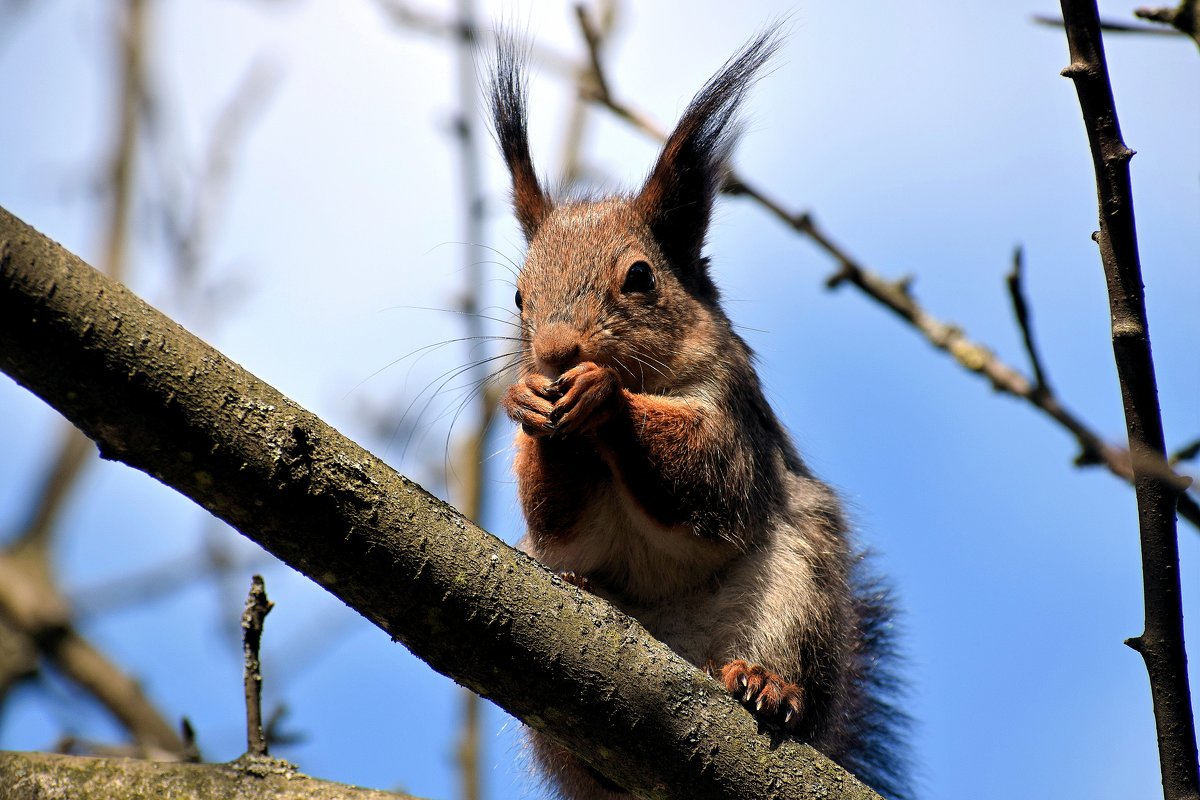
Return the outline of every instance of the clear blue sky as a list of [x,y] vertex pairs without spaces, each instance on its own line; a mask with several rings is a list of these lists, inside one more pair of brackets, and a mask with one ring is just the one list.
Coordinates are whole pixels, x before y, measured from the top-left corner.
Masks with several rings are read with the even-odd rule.
[[[1159,790],[1147,681],[1139,658],[1121,642],[1141,630],[1141,587],[1133,493],[1104,471],[1074,469],[1072,440],[1028,407],[995,393],[853,290],[824,291],[829,259],[744,200],[723,200],[708,249],[733,317],[757,352],[770,396],[815,470],[842,490],[862,533],[900,595],[922,797],[1154,797]],[[1034,322],[1052,383],[1070,407],[1114,442],[1124,438],[1102,275],[1090,234],[1097,224],[1093,176],[1072,84],[1057,74],[1068,61],[1062,33],[1029,21],[1052,3],[759,3],[751,13],[729,3],[639,4],[627,10],[609,51],[613,91],[667,125],[724,58],[763,24],[790,12],[790,34],[773,71],[754,89],[737,168],[790,208],[811,210],[838,243],[886,276],[916,275],[916,294],[934,316],[958,323],[1022,371],[1027,365],[1003,286],[1014,244],[1024,244]],[[412,349],[462,335],[455,317],[412,307],[452,307],[464,280],[457,156],[447,129],[457,107],[454,61],[444,41],[392,27],[372,2],[155,2],[152,66],[168,156],[141,164],[146,187],[197,164],[220,108],[255,61],[268,64],[279,80],[241,149],[202,283],[226,288],[209,313],[175,296],[151,218],[142,217],[131,286],[281,390],[421,481],[443,462],[453,391],[434,399],[413,438],[376,430],[377,410],[400,411],[439,375],[472,357],[467,347],[451,346],[393,364]],[[312,775],[451,799],[459,690],[304,579],[267,564],[268,591],[277,603],[265,634],[268,703],[285,702],[305,743],[279,751]],[[1119,112],[1132,161],[1141,250],[1169,445],[1200,435],[1200,147],[1200,55],[1189,40],[1123,37],[1107,41]],[[94,191],[113,135],[111,5],[41,2],[0,30],[0,91],[8,109],[0,137],[0,204],[90,260],[100,258],[103,218]],[[231,759],[243,749],[237,618],[250,566],[226,584],[196,583],[147,606],[84,615],[85,632],[137,677],[169,716],[189,716],[209,759]],[[56,559],[65,583],[80,592],[195,553],[214,538],[252,561],[257,550],[151,479],[115,463],[93,464],[71,504]],[[57,416],[6,378],[0,378],[0,534],[14,527],[57,436]],[[53,704],[24,691],[0,719],[0,748],[48,748],[62,732],[111,738],[112,723],[52,679]],[[652,163],[653,143],[594,111],[585,162],[613,188],[636,183]],[[484,765],[489,799],[530,797],[518,724],[491,706],[485,718]],[[550,66],[534,67],[532,142],[541,171],[557,174],[571,92]],[[582,53],[569,3],[484,3],[482,18],[509,21],[560,53]],[[511,543],[520,535],[505,427],[491,445],[489,529]],[[519,260],[519,235],[504,206],[505,176],[486,139],[488,244]],[[1200,532],[1181,525],[1182,571],[1194,665],[1200,634]],[[487,266],[492,303],[508,308],[511,280],[497,257]],[[1105,15],[1126,19],[1134,3],[1102,3]]]

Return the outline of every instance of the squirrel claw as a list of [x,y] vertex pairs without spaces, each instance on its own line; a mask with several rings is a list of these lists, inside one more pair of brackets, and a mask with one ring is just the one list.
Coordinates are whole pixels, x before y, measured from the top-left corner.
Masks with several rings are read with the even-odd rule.
[[591,583],[588,577],[580,575],[573,571],[558,572],[559,577],[565,582],[585,591],[591,592]]
[[763,725],[790,732],[799,724],[802,707],[802,691],[798,685],[788,682],[779,675],[760,666],[740,659],[729,662],[720,671],[720,679],[730,693],[752,712]]

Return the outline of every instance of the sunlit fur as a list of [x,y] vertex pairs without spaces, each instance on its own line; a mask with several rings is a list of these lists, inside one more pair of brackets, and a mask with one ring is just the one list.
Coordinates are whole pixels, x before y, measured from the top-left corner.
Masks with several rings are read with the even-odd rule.
[[[801,712],[779,722],[886,793],[901,798],[907,791],[901,743],[903,716],[889,705],[889,607],[885,593],[869,585],[834,493],[809,472],[764,397],[750,351],[727,318],[701,252],[715,196],[725,175],[739,101],[777,44],[764,34],[736,54],[689,105],[639,193],[596,200],[554,204],[537,183],[525,135],[523,80],[511,44],[502,44],[493,102],[495,125],[514,183],[514,206],[529,244],[517,284],[522,301],[519,372],[503,401],[507,414],[521,425],[516,438],[515,472],[528,530],[522,546],[553,570],[587,576],[594,591],[641,621],[652,633],[698,667],[744,661],[775,674]],[[541,734],[530,734],[534,756],[553,787],[572,800],[604,800],[629,796]],[[649,264],[655,286],[647,291],[622,291],[631,264]]]

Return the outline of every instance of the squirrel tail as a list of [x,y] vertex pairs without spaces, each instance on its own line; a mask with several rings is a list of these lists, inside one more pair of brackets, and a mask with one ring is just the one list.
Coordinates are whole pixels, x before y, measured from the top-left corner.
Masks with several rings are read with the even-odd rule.
[[870,569],[870,555],[863,553],[854,565],[852,577],[861,634],[855,664],[859,703],[853,711],[856,715],[854,742],[842,758],[843,765],[876,791],[892,800],[913,800],[912,759],[908,743],[913,720],[902,708],[901,702],[909,689],[899,675],[900,657],[896,644],[896,610],[890,586]]

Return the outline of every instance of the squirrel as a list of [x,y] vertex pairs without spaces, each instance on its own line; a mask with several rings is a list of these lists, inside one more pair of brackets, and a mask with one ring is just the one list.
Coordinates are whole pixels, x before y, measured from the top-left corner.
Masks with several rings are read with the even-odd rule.
[[[890,602],[853,543],[836,493],[807,468],[763,394],[750,349],[732,328],[702,252],[716,195],[723,185],[737,128],[737,111],[750,85],[778,47],[778,39],[766,31],[742,47],[691,100],[638,193],[594,199],[555,201],[539,184],[528,145],[524,67],[513,40],[500,37],[490,95],[493,128],[512,181],[512,204],[527,246],[514,300],[520,317],[519,378],[503,394],[502,408],[517,425],[514,468],[528,532],[518,546],[575,584],[611,601],[685,659],[708,671],[768,729],[806,741],[885,794],[898,798],[909,795],[902,735],[907,717],[895,705]],[[532,757],[552,789],[568,800],[616,800],[630,795],[544,735],[530,731]]]

